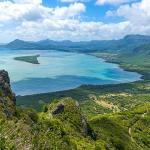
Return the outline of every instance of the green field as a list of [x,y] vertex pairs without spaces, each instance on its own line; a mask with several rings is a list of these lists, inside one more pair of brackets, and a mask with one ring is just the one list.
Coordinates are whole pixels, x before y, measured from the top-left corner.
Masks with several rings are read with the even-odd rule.
[[38,57],[40,57],[40,55],[34,55],[32,56],[25,56],[15,57],[14,59],[18,61],[21,61],[34,64],[39,64]]

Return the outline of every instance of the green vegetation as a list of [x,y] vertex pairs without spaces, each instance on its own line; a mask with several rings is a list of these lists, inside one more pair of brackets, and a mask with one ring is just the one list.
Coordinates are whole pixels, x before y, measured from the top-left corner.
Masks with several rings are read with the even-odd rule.
[[97,134],[97,138],[104,139],[102,140],[107,141],[106,146],[108,142],[109,143],[107,147],[110,147],[107,149],[113,149],[114,145],[116,149],[128,149],[126,150],[133,149],[137,149],[141,150],[143,149],[148,150],[150,147],[149,133],[150,133],[149,129],[150,121],[150,114],[149,110],[150,108],[150,104],[146,103],[145,105],[139,105],[132,109],[124,112],[113,114],[100,115],[95,117],[90,120],[90,124],[93,128],[93,129]]
[[[150,106],[147,102],[143,105],[139,105],[127,111],[122,112],[118,113],[100,114],[87,120],[82,113],[82,111],[76,101],[70,98],[63,98],[65,99],[55,100],[50,104],[45,106],[43,112],[37,114],[34,110],[28,109],[23,109],[17,108],[12,118],[7,119],[0,115],[0,132],[1,138],[0,145],[0,149],[4,150],[7,149],[33,149],[40,150],[51,149],[49,150],[58,149],[62,149],[66,150],[71,149],[77,149],[81,150],[85,149],[90,150],[100,149],[105,150],[123,150],[148,150],[150,146],[149,135],[150,116],[149,112]],[[59,112],[57,108],[61,108]]]
[[14,59],[18,61],[22,61],[34,64],[39,64],[38,57],[40,57],[40,55],[34,55],[32,56],[27,56],[15,57]]
[[[141,104],[145,102],[150,102],[150,85],[147,83],[145,83],[142,81],[138,82],[132,83],[113,85],[95,86],[82,86],[78,88],[71,90],[59,92],[42,94],[27,96],[17,97],[17,105],[24,107],[31,107],[36,109],[39,111],[41,110],[43,105],[52,101],[55,99],[59,99],[65,97],[71,97],[76,100],[79,101],[81,107],[84,113],[88,116],[93,116],[97,114],[104,114],[104,113],[120,111],[126,110],[135,106],[138,104]],[[104,104],[100,104],[99,101],[101,101],[101,103],[108,103],[114,106],[116,107],[108,107],[110,106]]]

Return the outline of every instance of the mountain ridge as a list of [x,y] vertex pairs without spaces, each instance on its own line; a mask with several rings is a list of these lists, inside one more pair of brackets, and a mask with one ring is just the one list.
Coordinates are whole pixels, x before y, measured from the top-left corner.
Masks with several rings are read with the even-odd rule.
[[82,52],[86,53],[96,51],[109,52],[113,51],[118,52],[122,51],[123,52],[127,52],[132,51],[139,46],[146,44],[150,44],[150,36],[142,35],[128,35],[123,38],[118,40],[97,40],[87,41],[73,42],[69,40],[60,41],[56,41],[48,39],[43,40],[34,42],[32,41],[25,41],[18,39],[15,40],[7,44],[3,45],[0,46],[2,48],[4,48],[14,50],[49,50],[53,49],[54,50],[58,50],[74,52]]

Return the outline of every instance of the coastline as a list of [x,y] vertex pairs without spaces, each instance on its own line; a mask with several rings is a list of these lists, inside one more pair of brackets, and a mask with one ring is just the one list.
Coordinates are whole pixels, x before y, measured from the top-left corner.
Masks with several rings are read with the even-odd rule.
[[132,82],[137,82],[143,80],[141,81],[147,80],[147,77],[146,76],[148,75],[140,70],[127,67],[120,62],[119,61],[115,61],[110,59],[107,59],[105,56],[105,58],[101,56],[101,57],[94,55],[94,53],[92,54],[93,53],[89,53],[87,54],[98,58],[100,58],[104,60],[104,61],[109,63],[116,64],[125,71],[134,72],[140,74],[141,75],[140,79],[141,77],[141,80],[135,81]]
[[[130,81],[119,83],[113,83],[99,84],[95,85],[89,84],[84,84],[68,89],[61,90],[50,92],[43,92],[35,94],[19,95],[16,96],[28,96],[37,95],[51,93],[63,92],[78,89],[76,88],[84,87],[88,86],[88,87],[103,86],[107,86],[111,85],[114,86],[123,84],[138,83],[144,82],[146,80],[145,75],[144,73],[139,70],[135,70],[130,68],[128,68],[120,63],[121,62],[116,61],[116,62],[105,58],[96,56],[92,54],[88,54],[87,52],[86,56],[87,55],[93,56],[98,58],[103,59],[104,62],[110,63],[118,65],[118,67],[122,69],[123,71],[127,71],[139,74],[140,75],[139,79],[138,79],[135,81]],[[86,53],[79,53],[81,54],[85,54]]]
[[[89,84],[91,83],[87,84],[82,84],[71,87],[66,88],[62,89],[55,90],[49,91],[34,92],[34,91],[30,93],[24,94],[26,93],[21,93],[16,96],[28,96],[41,94],[54,93],[67,91],[72,90],[74,90],[78,88],[86,86],[90,87],[101,86],[107,86],[111,85],[113,86],[123,84],[127,84],[136,82],[140,82],[144,80],[143,78],[142,80],[142,76],[144,76],[136,72],[130,71],[129,72],[134,73],[138,74],[137,75],[137,77],[135,79],[131,80],[121,81],[121,80],[117,82],[111,83],[112,82],[108,83],[107,82],[105,83],[98,83],[97,81],[97,84]],[[100,58],[104,60],[105,63],[106,62],[111,63],[117,65],[118,68],[124,71],[127,71],[128,72],[128,71],[123,68],[120,67],[119,64],[106,61],[105,60],[106,59]]]

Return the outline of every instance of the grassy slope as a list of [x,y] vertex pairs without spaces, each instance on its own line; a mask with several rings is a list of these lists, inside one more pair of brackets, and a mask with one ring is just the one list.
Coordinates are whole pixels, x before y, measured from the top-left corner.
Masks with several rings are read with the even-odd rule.
[[137,149],[141,150],[143,149],[148,150],[150,147],[150,138],[149,134],[150,132],[149,128],[150,122],[150,113],[149,108],[150,110],[150,104],[148,103],[143,104],[145,105],[139,105],[132,109],[124,112],[112,114],[101,115],[94,117],[90,120],[90,124],[93,128],[93,129],[97,134],[97,138],[103,139],[103,140],[108,142],[109,144],[108,149],[111,149],[111,142],[114,147],[115,144],[116,149],[127,149],[125,150],[133,149],[131,150]]
[[22,61],[34,64],[39,64],[39,62],[37,58],[39,57],[39,55],[36,55],[32,56],[26,56],[16,57],[13,59],[20,61]]
[[[82,112],[75,102],[71,99],[62,99],[54,102],[46,106],[43,112],[37,114],[35,111],[27,109],[17,109],[15,114],[13,118],[11,119],[0,118],[0,133],[1,137],[0,144],[0,149],[30,149],[43,150],[47,149],[51,150],[55,149],[62,150],[60,149],[69,150],[67,149],[76,150],[97,150],[136,150],[148,150],[150,145],[149,136],[150,114],[149,113],[150,106],[148,103],[143,105],[139,105],[127,111],[117,113],[98,115],[92,118],[87,121],[87,126],[83,126],[83,122],[81,120],[82,116]],[[59,104],[63,104],[65,107],[63,111],[59,114],[53,115],[52,112]],[[86,134],[83,132],[85,127],[88,129]]]

